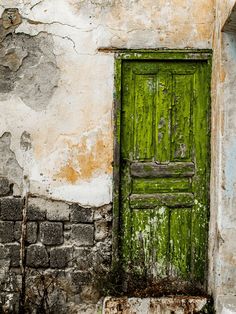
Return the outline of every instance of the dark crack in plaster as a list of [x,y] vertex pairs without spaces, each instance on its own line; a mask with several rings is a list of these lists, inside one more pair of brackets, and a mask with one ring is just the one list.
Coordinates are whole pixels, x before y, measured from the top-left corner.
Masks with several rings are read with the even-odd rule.
[[31,135],[26,131],[24,131],[21,136],[20,143],[20,148],[25,151],[27,151],[31,149],[32,148],[31,139]]

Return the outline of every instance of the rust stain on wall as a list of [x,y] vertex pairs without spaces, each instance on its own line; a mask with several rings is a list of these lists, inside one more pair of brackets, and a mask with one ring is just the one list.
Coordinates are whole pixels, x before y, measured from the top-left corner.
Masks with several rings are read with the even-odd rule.
[[58,172],[58,177],[59,177],[66,180],[67,181],[73,184],[76,183],[77,180],[79,176],[79,173],[72,167],[71,162],[70,160],[67,165],[66,165],[61,168],[59,174]]
[[104,136],[101,130],[96,136],[96,140],[91,144],[88,136],[84,136],[79,144],[73,144],[69,141],[66,142],[69,152],[69,156],[66,164],[62,166],[54,178],[66,181],[73,184],[81,180],[86,180],[92,178],[96,174],[103,173],[107,174],[111,174],[112,170],[112,151],[111,147],[112,139],[108,136]]
[[226,77],[226,73],[224,69],[221,67],[220,77],[220,81],[223,83],[224,82]]

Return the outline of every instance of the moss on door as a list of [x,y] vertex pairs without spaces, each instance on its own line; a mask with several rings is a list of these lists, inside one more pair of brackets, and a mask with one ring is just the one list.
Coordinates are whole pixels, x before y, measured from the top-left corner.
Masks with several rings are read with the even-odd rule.
[[208,238],[210,150],[209,132],[210,118],[210,62],[206,59],[191,58],[190,54],[185,54],[175,59],[175,53],[169,53],[167,58],[163,58],[163,54],[157,53],[153,59],[146,59],[144,54],[140,53],[138,61],[131,58],[120,61],[121,77],[120,145],[120,189],[119,202],[121,229],[122,234],[120,248],[122,265],[127,283],[132,278],[138,277],[157,282],[166,278],[170,281],[190,283],[204,289],[207,275],[207,242]]

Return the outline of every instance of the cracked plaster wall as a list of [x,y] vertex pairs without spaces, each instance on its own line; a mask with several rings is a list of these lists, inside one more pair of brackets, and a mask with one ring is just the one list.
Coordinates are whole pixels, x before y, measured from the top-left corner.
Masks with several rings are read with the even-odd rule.
[[210,275],[210,285],[217,301],[217,313],[233,313],[229,310],[233,305],[233,312],[236,312],[236,300],[225,296],[235,295],[236,287],[236,275],[235,264],[236,260],[235,249],[236,227],[235,202],[236,188],[235,184],[236,180],[236,144],[235,139],[236,123],[236,112],[235,101],[236,97],[235,84],[236,76],[235,72],[236,64],[236,33],[222,32],[226,21],[236,3],[235,0],[216,1],[216,23],[214,40],[213,44],[214,52],[212,94],[212,163],[211,226],[210,256],[214,256],[211,260],[209,273]]
[[112,111],[113,105],[113,83],[114,54],[99,52],[98,48],[214,48],[212,84],[212,164],[211,197],[210,254],[210,290],[215,296],[235,294],[236,281],[235,264],[235,205],[236,160],[235,129],[236,131],[235,89],[236,47],[235,34],[221,33],[222,28],[236,0],[158,0],[40,0],[2,0],[0,6],[0,16],[6,8],[18,8],[20,15],[15,26],[2,26],[9,21],[3,14],[0,24],[0,153],[0,177],[7,177],[13,188],[15,196],[22,194],[24,175],[30,179],[30,193],[72,202],[78,202],[83,205],[99,206],[111,202],[112,179],[113,131]]
[[[112,115],[113,99],[113,78],[114,58],[113,54],[99,52],[97,49],[114,47],[121,48],[212,48],[212,43],[214,16],[214,0],[161,0],[157,1],[147,0],[59,0],[55,1],[47,0],[1,0],[0,15],[7,8],[18,8],[20,15],[15,26],[1,28],[0,67],[1,76],[6,80],[0,80],[0,134],[7,132],[11,135],[10,148],[25,176],[29,177],[31,193],[88,205],[99,206],[108,203],[112,200],[112,181],[113,129]],[[2,22],[9,23],[6,17]]]

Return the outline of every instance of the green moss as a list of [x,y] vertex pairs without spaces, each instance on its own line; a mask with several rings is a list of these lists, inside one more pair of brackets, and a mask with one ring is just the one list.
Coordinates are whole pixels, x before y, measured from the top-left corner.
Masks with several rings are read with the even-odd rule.
[[[115,98],[115,138],[114,191],[114,231],[113,235],[114,251],[113,260],[122,262],[123,270],[133,272],[139,269],[139,263],[143,263],[149,273],[153,270],[153,265],[157,265],[158,276],[170,275],[176,275],[180,278],[189,278],[203,287],[206,281],[207,243],[209,208],[210,141],[210,88],[211,50],[145,50],[129,51],[116,51]],[[147,163],[170,164],[175,168],[167,176],[156,178],[154,168]],[[132,176],[131,164],[135,163],[145,163],[142,170],[145,174],[137,179]],[[165,212],[167,218],[163,220],[159,217],[161,212]],[[179,168],[180,163],[186,164],[186,168]],[[166,226],[162,226],[161,221],[166,221]],[[163,243],[162,249],[159,248],[159,243]]]

